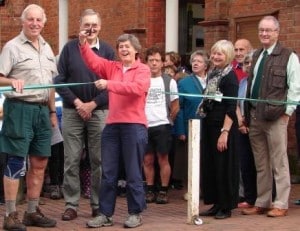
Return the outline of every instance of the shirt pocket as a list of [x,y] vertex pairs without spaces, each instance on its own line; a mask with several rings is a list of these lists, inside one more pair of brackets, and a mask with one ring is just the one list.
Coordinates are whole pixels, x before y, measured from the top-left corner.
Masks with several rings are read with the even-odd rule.
[[[57,71],[57,69],[55,57],[47,55],[44,55],[41,59],[42,70],[45,72],[46,72],[46,76],[50,76],[48,77],[53,78],[55,76],[58,74]],[[51,83],[52,81],[52,79],[51,78]]]
[[23,53],[19,53],[17,57],[16,55],[15,62],[15,69],[18,69],[23,71],[25,70],[34,69],[37,65],[34,60],[30,55]]
[[287,83],[286,76],[286,71],[282,69],[278,70],[280,69],[275,69],[274,71],[273,69],[272,76],[272,86],[278,88],[286,88]]

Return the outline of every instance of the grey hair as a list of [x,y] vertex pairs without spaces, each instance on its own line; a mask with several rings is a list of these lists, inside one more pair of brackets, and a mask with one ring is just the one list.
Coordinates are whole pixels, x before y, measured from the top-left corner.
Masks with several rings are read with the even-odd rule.
[[209,62],[209,58],[207,52],[203,50],[197,50],[193,52],[190,57],[190,64],[192,64],[192,60],[193,60],[195,56],[199,55],[199,56],[203,57],[204,62],[208,67],[210,60]]
[[140,43],[138,39],[135,35],[131,34],[123,34],[119,36],[116,43],[116,48],[118,49],[120,43],[122,42],[129,41],[134,48],[138,53],[142,50],[140,49],[142,48]]
[[99,23],[101,23],[101,18],[100,14],[92,9],[85,9],[82,13],[80,19],[80,23],[82,23],[82,21],[83,17],[84,17],[88,15],[97,15]]
[[256,50],[257,49],[254,49],[250,51],[245,55],[244,61],[247,61],[245,60],[250,61],[248,60],[252,61],[252,59],[253,55]]
[[258,26],[260,25],[261,21],[265,20],[269,20],[274,22],[275,26],[278,31],[280,30],[280,24],[277,18],[271,15],[267,15],[269,16],[264,16],[259,22]]
[[47,20],[46,13],[45,15],[45,10],[40,6],[36,4],[31,4],[27,6],[23,11],[21,15],[21,17],[20,17],[23,22],[27,19],[26,18],[28,11],[34,8],[35,8],[41,11],[43,16],[42,22],[45,24]]

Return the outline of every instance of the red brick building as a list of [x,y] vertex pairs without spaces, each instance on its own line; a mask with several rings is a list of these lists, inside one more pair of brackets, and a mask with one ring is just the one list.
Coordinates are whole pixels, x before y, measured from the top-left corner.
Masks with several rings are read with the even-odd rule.
[[[254,47],[259,47],[259,42],[257,36],[257,23],[262,16],[272,14],[279,19],[281,26],[280,40],[284,45],[292,48],[300,55],[300,0],[294,0],[125,0],[45,0],[0,0],[0,4],[4,3],[4,6],[0,6],[0,50],[5,43],[19,32],[21,27],[19,19],[21,13],[25,6],[31,3],[36,3],[45,8],[48,20],[44,30],[43,35],[53,48],[54,52],[58,53],[61,48],[60,39],[62,35],[58,26],[65,23],[67,36],[78,34],[79,17],[82,10],[88,8],[92,8],[100,12],[102,19],[102,26],[101,37],[113,46],[117,37],[124,32],[137,34],[144,48],[155,44],[170,50],[169,43],[176,42],[170,47],[182,55],[183,60],[187,60],[191,51],[197,48],[204,48],[208,50],[215,41],[222,39],[235,40],[242,37],[247,38],[253,43]],[[291,121],[289,141],[289,147],[294,150],[295,144],[293,126]],[[66,14],[58,12],[63,1],[66,5]]]
[[[166,35],[166,2],[178,3],[178,21],[174,21],[167,25],[167,29],[175,25],[179,27],[179,34],[171,36],[179,37],[178,50],[183,56],[189,54],[191,50],[201,46],[208,50],[214,42],[220,39],[228,39],[233,41],[241,37],[245,37],[250,39],[254,46],[259,46],[256,29],[258,20],[264,15],[271,14],[277,17],[281,24],[281,34],[280,39],[284,45],[291,47],[300,54],[300,0],[294,0],[196,0],[129,0],[125,1],[121,0],[87,0],[83,1],[77,0],[64,0],[68,5],[68,35],[73,35],[78,33],[78,22],[81,11],[87,8],[92,8],[100,12],[103,23],[101,35],[103,39],[107,41],[114,46],[116,38],[124,32],[135,33],[141,40],[143,47],[148,47],[155,44],[165,47]],[[48,19],[47,24],[43,33],[45,37],[50,43],[57,54],[59,49],[58,45],[59,33],[59,3],[61,0],[0,0],[0,5],[3,1],[5,6],[0,6],[0,49],[5,42],[16,35],[19,31],[21,26],[19,19],[21,13],[25,6],[31,3],[36,3],[45,8]],[[198,36],[200,29],[202,34]],[[189,15],[189,10],[193,12]]]

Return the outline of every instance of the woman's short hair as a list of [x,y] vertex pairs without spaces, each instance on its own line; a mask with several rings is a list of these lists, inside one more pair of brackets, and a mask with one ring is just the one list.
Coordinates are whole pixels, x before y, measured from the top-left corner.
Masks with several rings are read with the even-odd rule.
[[174,65],[178,68],[181,64],[181,57],[177,52],[171,51],[170,52],[166,52],[165,56],[167,56],[167,54],[170,58],[170,59]]
[[225,54],[225,61],[226,65],[230,64],[233,60],[235,56],[234,47],[233,43],[231,41],[227,40],[219,40],[212,46],[211,50],[211,54],[216,51],[216,52],[220,52],[224,54]]
[[194,56],[199,56],[203,57],[204,63],[205,61],[206,66],[209,66],[209,57],[206,51],[204,50],[197,50],[193,52],[190,57],[190,64],[192,64],[192,60],[196,57]]
[[252,62],[252,58],[254,53],[256,50],[257,49],[254,49],[250,51],[245,55],[244,62],[247,61],[248,61]]
[[116,48],[118,49],[120,43],[122,42],[129,41],[134,48],[138,53],[141,51],[141,45],[138,38],[134,35],[133,34],[129,34],[125,33],[127,34],[123,34],[118,37],[116,44]]

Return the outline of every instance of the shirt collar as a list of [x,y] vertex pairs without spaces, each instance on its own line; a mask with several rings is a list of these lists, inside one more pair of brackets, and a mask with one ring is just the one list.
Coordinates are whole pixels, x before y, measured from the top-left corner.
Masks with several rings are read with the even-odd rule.
[[[28,43],[32,43],[32,41],[27,38],[23,31],[21,31],[19,37],[21,41],[23,44]],[[41,45],[45,45],[46,43],[46,42],[42,36],[40,34],[39,36],[39,42]]]
[[[276,45],[276,43],[274,43],[272,46],[267,49],[266,50],[268,53],[269,56],[273,51]],[[265,49],[264,50],[265,50]]]
[[235,60],[233,60],[232,64],[235,70],[236,69],[242,69],[243,65],[243,63],[239,63]]
[[90,46],[91,50],[93,48],[96,48],[98,51],[100,48],[100,43],[98,37],[96,40],[96,43]]

